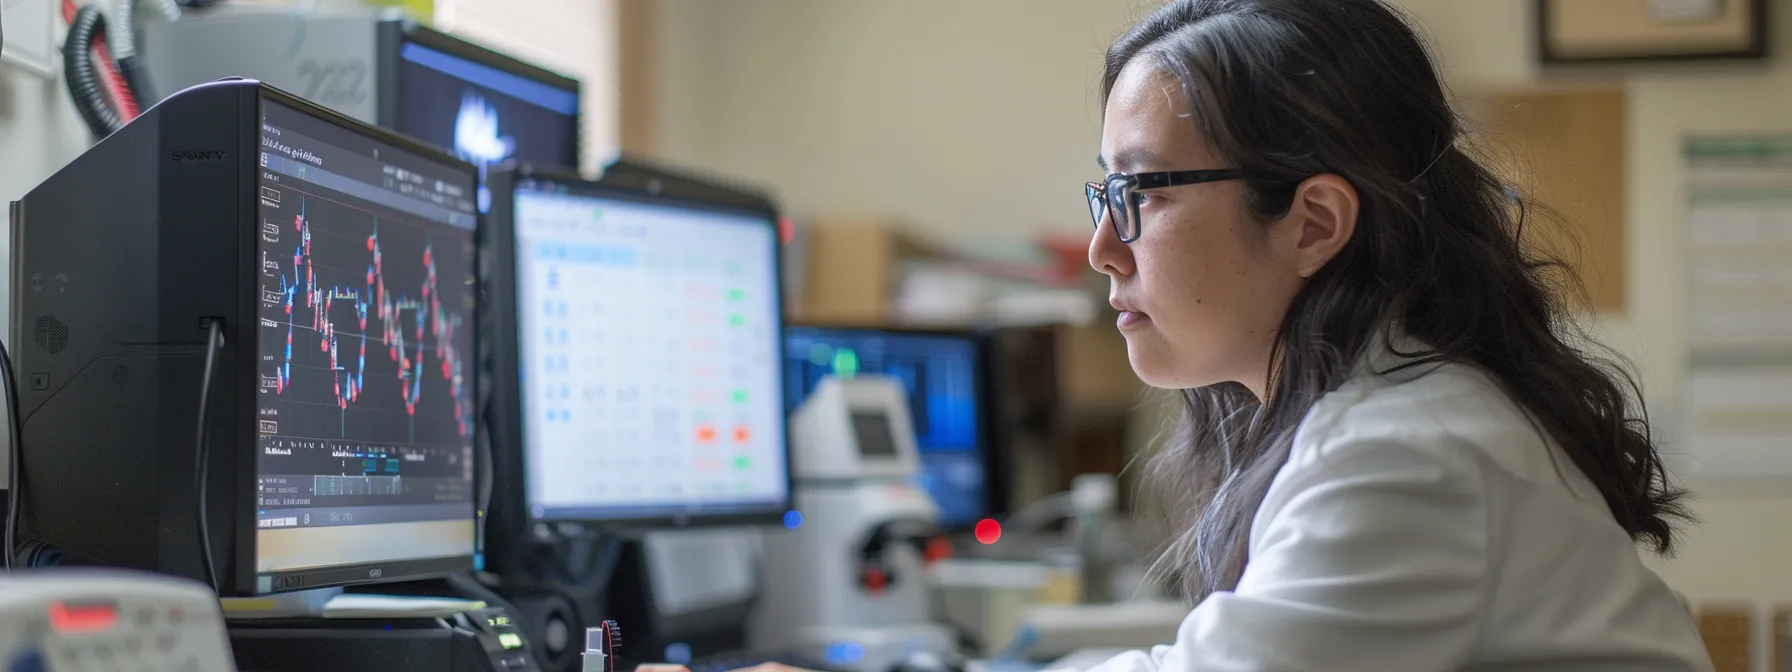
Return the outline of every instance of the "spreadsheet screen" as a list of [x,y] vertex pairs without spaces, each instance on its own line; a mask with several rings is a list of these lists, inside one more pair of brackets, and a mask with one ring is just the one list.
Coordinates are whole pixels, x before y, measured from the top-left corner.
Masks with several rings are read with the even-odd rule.
[[594,196],[526,183],[515,192],[519,350],[527,499],[535,519],[608,520],[783,511],[789,502],[783,414],[777,229],[766,217]]

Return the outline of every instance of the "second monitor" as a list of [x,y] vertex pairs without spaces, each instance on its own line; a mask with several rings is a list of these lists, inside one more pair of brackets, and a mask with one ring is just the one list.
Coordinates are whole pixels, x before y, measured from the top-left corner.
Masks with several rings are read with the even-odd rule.
[[783,336],[778,221],[772,209],[725,206],[658,196],[524,167],[490,174],[494,199],[486,247],[492,291],[487,325],[493,352],[495,473],[494,517],[509,528],[555,522],[625,523],[660,526],[705,522],[772,522],[790,507],[790,479],[780,360]]
[[850,377],[858,373],[886,374],[900,381],[908,395],[921,462],[917,479],[940,508],[941,527],[961,530],[1003,510],[1005,495],[997,487],[990,436],[985,343],[976,333],[942,331],[906,331],[805,327],[792,327],[788,333],[785,356],[787,371],[786,408],[793,413],[826,375]]

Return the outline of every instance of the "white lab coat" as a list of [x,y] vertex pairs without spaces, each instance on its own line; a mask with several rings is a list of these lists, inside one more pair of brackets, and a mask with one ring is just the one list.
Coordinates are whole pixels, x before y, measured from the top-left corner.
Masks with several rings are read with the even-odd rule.
[[[1172,644],[1124,654],[1093,668],[1099,672],[1174,672],[1685,671],[1713,669],[1693,620],[1674,592],[1648,568],[1585,474],[1537,430],[1484,371],[1452,363],[1379,376],[1360,366],[1356,377],[1315,404],[1297,431],[1288,463],[1279,471],[1255,519],[1249,542],[1250,561],[1236,590],[1214,594],[1191,611]],[[1390,355],[1373,358],[1379,372],[1395,361]]]

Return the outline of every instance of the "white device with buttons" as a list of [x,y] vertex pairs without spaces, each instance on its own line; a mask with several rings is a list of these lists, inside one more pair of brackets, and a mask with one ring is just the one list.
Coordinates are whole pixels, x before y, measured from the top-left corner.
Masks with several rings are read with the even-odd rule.
[[883,672],[913,661],[917,656],[954,657],[958,647],[952,630],[932,619],[933,609],[928,573],[939,510],[927,493],[912,482],[919,462],[907,389],[900,380],[885,375],[861,375],[849,378],[824,377],[789,420],[797,517],[786,517],[786,529],[763,532],[762,591],[746,630],[751,650],[792,653],[849,672]]
[[61,568],[18,572],[0,577],[0,672],[74,672],[128,670],[135,672],[236,672],[217,596],[199,583],[159,575],[104,569]]

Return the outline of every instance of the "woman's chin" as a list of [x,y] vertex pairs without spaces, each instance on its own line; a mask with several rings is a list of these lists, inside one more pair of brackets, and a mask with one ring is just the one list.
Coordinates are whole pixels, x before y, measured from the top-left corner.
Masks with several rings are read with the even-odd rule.
[[1168,356],[1168,349],[1159,345],[1149,344],[1145,338],[1130,336],[1128,340],[1128,358],[1135,375],[1145,384],[1154,388],[1170,390],[1181,390],[1197,388],[1224,382],[1227,377],[1196,370]]
[[1183,377],[1166,355],[1164,347],[1147,343],[1150,339],[1138,334],[1129,334],[1127,338],[1128,359],[1134,373],[1144,383],[1152,387],[1164,389],[1182,389],[1187,386],[1179,384]]

